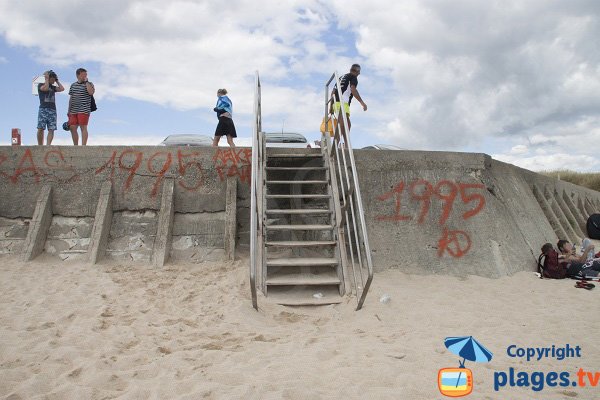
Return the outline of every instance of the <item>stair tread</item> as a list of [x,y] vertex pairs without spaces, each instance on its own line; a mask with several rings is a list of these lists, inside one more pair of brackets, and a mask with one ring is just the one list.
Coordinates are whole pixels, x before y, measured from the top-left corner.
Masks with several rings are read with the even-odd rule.
[[337,243],[334,241],[267,241],[265,246],[273,246],[292,247],[325,246],[332,246]]
[[266,225],[267,230],[327,230],[335,228],[333,225],[319,224],[297,224],[293,225],[289,224],[282,224],[280,225]]
[[323,154],[319,153],[308,153],[304,154],[284,153],[278,153],[274,154],[267,154],[267,159],[278,158],[321,158]]
[[269,184],[326,184],[329,182],[325,180],[303,180],[305,181],[297,180],[299,181],[293,180],[267,180],[266,183]]
[[290,195],[269,194],[268,195],[267,193],[266,198],[328,198],[332,197],[328,194],[310,194]]
[[279,170],[283,171],[300,170],[307,170],[305,171],[312,170],[325,170],[328,168],[326,167],[266,167],[267,170],[272,170],[274,171]]
[[332,212],[328,209],[268,209],[267,208],[266,213],[271,214],[328,214]]
[[329,258],[321,257],[319,258],[289,258],[269,259],[266,260],[267,266],[314,266],[329,265],[333,266],[338,264],[337,258]]
[[[277,304],[291,306],[308,306],[323,305],[338,304],[343,302],[343,297],[340,296],[338,290],[327,288],[326,287],[302,286],[291,288],[287,290],[283,290],[286,286],[271,286],[268,292],[267,300],[268,300]],[[315,297],[316,293],[320,296]]]
[[268,285],[278,285],[283,286],[300,285],[304,286],[311,285],[317,286],[322,285],[338,285],[341,283],[337,275],[333,274],[329,275],[321,274],[280,274],[280,275],[267,278],[266,283]]

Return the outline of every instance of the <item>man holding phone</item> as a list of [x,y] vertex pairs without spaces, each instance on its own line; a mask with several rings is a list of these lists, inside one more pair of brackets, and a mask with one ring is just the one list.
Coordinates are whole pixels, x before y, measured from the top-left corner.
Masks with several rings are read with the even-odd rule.
[[51,145],[56,128],[57,120],[57,114],[55,100],[55,93],[64,91],[64,87],[59,81],[57,75],[54,71],[50,70],[44,73],[45,82],[38,84],[38,93],[40,104],[38,113],[37,136],[38,145],[43,145],[44,133],[45,127],[48,130],[47,145]]

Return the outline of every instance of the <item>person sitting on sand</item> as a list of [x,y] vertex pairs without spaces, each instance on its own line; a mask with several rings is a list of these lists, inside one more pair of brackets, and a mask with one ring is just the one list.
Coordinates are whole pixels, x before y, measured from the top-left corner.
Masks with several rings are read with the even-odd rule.
[[561,253],[559,256],[559,261],[566,269],[567,275],[575,277],[596,277],[600,276],[600,259],[595,259],[587,260],[588,254],[589,253],[594,251],[594,245],[590,243],[584,248],[583,252],[580,256],[576,255],[574,246],[566,240],[558,240],[557,247]]

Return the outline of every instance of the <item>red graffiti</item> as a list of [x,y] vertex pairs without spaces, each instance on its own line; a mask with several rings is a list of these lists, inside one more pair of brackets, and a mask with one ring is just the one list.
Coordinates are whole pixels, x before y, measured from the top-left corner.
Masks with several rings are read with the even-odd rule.
[[[485,206],[485,198],[482,194],[469,192],[473,190],[485,190],[484,184],[458,183],[448,180],[443,180],[434,185],[425,179],[416,179],[408,185],[408,195],[410,200],[420,204],[419,211],[416,218],[418,224],[423,224],[430,211],[433,198],[439,200],[442,206],[438,224],[444,228],[443,234],[438,247],[438,255],[442,256],[445,252],[454,257],[461,257],[468,252],[471,246],[471,240],[467,232],[456,230],[448,230],[445,226],[452,213],[456,200],[460,195],[460,201],[466,206],[471,208],[461,214],[463,221],[473,217],[481,212]],[[402,199],[406,186],[405,182],[401,181],[389,192],[377,197],[377,201],[387,201],[393,197],[395,201],[394,214],[390,215],[380,215],[375,218],[380,221],[401,221],[412,220],[412,216],[401,213],[402,205]]]
[[477,205],[472,209],[462,214],[465,220],[472,217],[476,215],[484,208],[485,204],[485,199],[483,195],[479,194],[470,194],[470,195],[465,192],[468,189],[485,189],[485,186],[482,184],[473,184],[459,183],[460,193],[463,203],[468,204],[474,201],[477,201]]
[[[155,183],[153,186],[151,193],[151,197],[155,197],[167,171],[168,171],[172,163],[172,156],[170,152],[157,152],[150,157],[147,162],[147,170],[153,174],[157,174],[157,178]],[[165,161],[160,171],[155,171],[153,168],[153,160],[159,156],[166,156]]]
[[27,172],[31,172],[32,173],[36,183],[39,183],[40,177],[44,175],[42,171],[37,167],[35,163],[30,149],[26,149],[23,155],[20,160],[18,165],[13,176],[8,176],[12,183],[17,183],[21,175]]
[[[475,184],[457,183],[447,180],[439,181],[435,186],[423,179],[417,179],[410,184],[408,191],[411,200],[419,202],[421,205],[417,220],[418,224],[422,224],[429,213],[433,196],[443,202],[442,212],[438,221],[439,225],[444,226],[450,216],[458,194],[460,194],[461,201],[466,205],[476,202],[475,207],[463,213],[462,218],[466,220],[478,214],[485,207],[485,197],[481,194],[466,193],[470,189],[483,189],[486,187],[482,184]],[[395,211],[393,215],[382,215],[375,217],[381,221],[401,221],[413,219],[410,216],[401,214],[402,202],[402,197],[405,187],[405,182],[402,181],[390,191],[378,197],[377,200],[381,201],[385,201],[394,196],[395,200]]]
[[472,242],[469,236],[466,232],[459,230],[449,230],[444,228],[442,236],[438,243],[438,257],[441,257],[446,251],[451,257],[459,258],[465,255],[470,250]]
[[218,149],[213,158],[216,170],[222,182],[228,177],[238,176],[241,182],[250,183],[251,179],[251,165],[252,149],[231,149]]
[[189,167],[195,168],[199,176],[196,181],[195,185],[188,186],[185,182],[179,180],[179,186],[187,190],[192,191],[197,189],[202,186],[204,178],[204,174],[202,166],[200,162],[196,161],[189,161],[186,163],[183,162],[185,158],[197,156],[199,153],[196,152],[188,154],[183,154],[181,150],[178,150],[177,156],[178,158],[178,170],[181,177],[185,177]]
[[[114,182],[114,176],[118,165],[118,170],[124,171],[128,174],[123,187],[126,192],[129,189],[134,179],[142,164],[143,158],[143,152],[127,149],[122,152],[117,159],[117,151],[115,150],[107,162],[95,171],[96,176],[97,175],[110,168],[110,180]],[[201,163],[192,159],[187,161],[188,158],[192,158],[201,154],[198,152],[193,152],[185,155],[181,150],[177,150],[177,157],[178,164],[177,169],[180,178],[187,179],[187,181],[179,181],[179,186],[190,191],[196,190],[203,185],[203,169]],[[155,197],[167,173],[173,165],[173,156],[171,152],[165,151],[153,153],[147,160],[146,167],[149,173],[157,176],[150,193],[151,197]],[[164,157],[164,161],[158,171],[154,164],[160,157]],[[197,177],[191,172],[196,170]],[[191,180],[185,177],[191,175]]]
[[[36,165],[31,149],[27,148],[19,160],[18,164],[13,175],[8,174],[0,171],[0,176],[7,178],[14,184],[18,183],[22,175],[28,172],[32,174],[36,184],[40,182],[41,177],[50,182],[70,183],[79,179],[79,175],[73,166],[67,162],[61,150],[57,149],[49,150],[44,153],[43,165],[39,166],[39,160]],[[0,166],[9,158],[4,154],[0,154]]]
[[[118,163],[120,169],[129,172],[129,174],[125,182],[124,186],[125,190],[129,189],[135,175],[142,162],[143,157],[143,153],[138,151],[130,150],[126,150],[121,153]],[[134,154],[134,159],[130,166],[124,164],[124,159],[127,154]]]
[[103,165],[96,170],[95,173],[97,175],[103,171],[108,167],[110,167],[110,181],[112,182],[114,181],[115,163],[117,152],[118,151],[114,150],[109,160]]
[[385,201],[394,196],[395,198],[395,212],[393,215],[381,216],[375,217],[381,221],[398,221],[409,220],[412,218],[409,216],[403,215],[400,213],[401,209],[401,197],[405,186],[405,182],[401,181],[393,190],[382,195],[377,198],[380,201]]
[[48,180],[61,183],[70,183],[79,180],[79,175],[71,164],[67,163],[63,154],[60,149],[47,151],[44,157],[44,164],[54,172],[51,174],[47,174]]

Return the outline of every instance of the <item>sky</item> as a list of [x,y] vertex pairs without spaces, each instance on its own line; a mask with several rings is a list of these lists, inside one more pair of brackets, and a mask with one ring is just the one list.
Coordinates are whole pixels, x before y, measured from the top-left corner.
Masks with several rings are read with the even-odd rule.
[[[84,67],[96,88],[97,111],[91,116],[89,145],[156,145],[169,134],[194,133],[213,136],[217,121],[213,108],[218,88],[226,88],[233,103],[239,144],[249,144],[252,131],[255,71],[261,79],[263,130],[301,132],[311,141],[320,138],[319,127],[324,109],[325,83],[334,71],[344,75],[355,62],[362,66],[358,89],[369,109],[365,112],[355,100],[351,106],[353,148],[386,142],[410,150],[483,152],[499,160],[537,171],[561,169],[600,172],[600,1],[594,0],[371,0],[223,1],[104,0],[100,2],[69,0],[37,1],[0,0],[0,70],[4,88],[0,103],[0,145],[9,145],[11,128],[21,128],[24,144],[34,145],[39,101],[31,89],[32,78],[51,68],[67,86],[76,80],[75,69]],[[57,94],[58,123],[66,122],[67,92]],[[71,144],[69,133],[58,130],[53,144]]]

